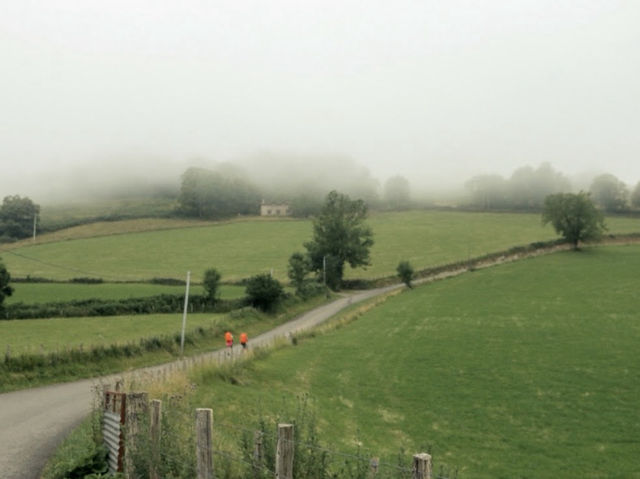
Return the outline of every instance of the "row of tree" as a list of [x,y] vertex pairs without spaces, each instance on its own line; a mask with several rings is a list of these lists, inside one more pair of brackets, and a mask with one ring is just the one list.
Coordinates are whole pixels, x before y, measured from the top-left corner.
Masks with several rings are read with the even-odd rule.
[[34,230],[34,226],[40,210],[40,206],[34,203],[30,198],[15,195],[5,197],[0,208],[0,242],[12,241],[32,236]]
[[[549,163],[543,163],[537,168],[526,166],[515,170],[510,178],[506,179],[499,175],[477,175],[467,181],[465,185],[470,195],[470,205],[483,209],[503,209],[540,210],[544,205],[545,198],[552,194],[571,192],[571,185],[568,179],[561,173],[553,169]],[[640,208],[640,181],[631,192],[626,184],[611,174],[602,174],[593,179],[589,189],[592,198],[597,206],[608,212],[622,212],[634,208]]]
[[258,214],[261,200],[266,199],[270,202],[288,202],[292,215],[299,217],[315,216],[321,210],[327,190],[326,184],[347,183],[347,193],[352,192],[368,204],[385,209],[404,209],[411,206],[411,195],[409,182],[405,177],[397,176],[389,178],[384,185],[380,196],[378,182],[370,176],[368,170],[342,167],[340,171],[340,178],[328,179],[324,182],[322,177],[308,177],[309,173],[297,177],[298,170],[287,171],[285,167],[281,167],[281,178],[273,180],[269,185],[244,169],[230,164],[222,164],[213,169],[191,167],[182,174],[177,210],[179,214],[190,217],[213,219],[248,214]]

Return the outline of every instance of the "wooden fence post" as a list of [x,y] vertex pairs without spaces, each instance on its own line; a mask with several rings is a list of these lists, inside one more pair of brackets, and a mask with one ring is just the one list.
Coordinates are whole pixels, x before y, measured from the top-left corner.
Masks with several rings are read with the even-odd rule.
[[374,479],[377,475],[379,464],[379,458],[377,457],[373,457],[370,461],[370,467],[369,476],[367,476],[371,479]]
[[133,458],[136,447],[136,437],[140,431],[140,427],[143,416],[148,410],[148,394],[145,392],[129,393],[126,396],[126,413],[125,426],[126,430],[125,439],[125,475],[128,477],[134,477],[134,465]]
[[160,455],[160,440],[161,428],[162,406],[162,402],[157,399],[151,400],[150,429],[151,453],[150,474],[149,475],[150,479],[159,479],[157,471],[157,467]]
[[278,424],[278,437],[276,459],[276,479],[293,479],[294,444],[294,428],[292,424]]
[[204,408],[198,408],[196,411],[196,444],[197,466],[197,479],[213,479],[214,475],[213,462],[212,439],[213,420],[212,409]]
[[254,442],[253,459],[253,463],[254,477],[258,478],[261,477],[261,470],[263,466],[263,458],[264,454],[263,449],[263,431],[254,431]]
[[432,471],[431,454],[423,453],[413,455],[413,479],[432,479]]

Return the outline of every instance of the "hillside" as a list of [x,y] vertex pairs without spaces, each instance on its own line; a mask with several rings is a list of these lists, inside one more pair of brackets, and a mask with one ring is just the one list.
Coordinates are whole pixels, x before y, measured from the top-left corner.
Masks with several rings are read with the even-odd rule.
[[[195,278],[201,277],[206,268],[215,266],[222,274],[224,280],[239,280],[259,273],[272,271],[277,279],[286,280],[286,267],[289,256],[295,251],[302,251],[304,242],[310,240],[311,222],[306,220],[270,220],[248,219],[226,223],[206,224],[165,220],[136,220],[88,225],[58,232],[52,237],[43,236],[33,244],[29,242],[5,246],[0,251],[3,260],[13,277],[40,277],[62,280],[83,276],[98,277],[108,281],[123,280],[148,280],[152,278],[184,278],[189,269]],[[368,221],[373,230],[375,243],[372,249],[371,266],[366,269],[346,270],[346,278],[372,278],[394,275],[398,261],[407,260],[418,269],[482,255],[517,245],[556,238],[550,227],[542,227],[539,215],[525,214],[470,213],[433,211],[409,211],[400,213],[381,213],[373,215]],[[620,217],[608,218],[609,231],[613,233],[623,233],[640,230],[640,220]]]

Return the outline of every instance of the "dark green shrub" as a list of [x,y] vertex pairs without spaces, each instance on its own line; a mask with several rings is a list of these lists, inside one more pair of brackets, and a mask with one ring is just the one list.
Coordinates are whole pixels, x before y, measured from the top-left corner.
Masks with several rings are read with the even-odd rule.
[[205,290],[205,295],[207,299],[211,304],[215,304],[217,301],[218,291],[221,278],[220,273],[216,269],[210,268],[205,271],[203,281],[203,286]]
[[296,288],[296,293],[300,295],[301,290],[305,282],[305,277],[310,271],[311,267],[309,258],[300,252],[294,252],[289,259],[287,273],[292,285]]
[[284,296],[284,291],[282,285],[268,274],[261,274],[253,277],[248,280],[246,288],[246,293],[247,299],[251,305],[263,311],[273,311]]
[[414,270],[408,261],[401,261],[398,265],[396,269],[398,275],[402,281],[407,287],[412,288],[411,282],[413,278],[414,274]]
[[326,290],[325,286],[323,284],[316,281],[304,281],[297,289],[296,293],[303,299],[309,299],[313,297],[318,296],[325,294]]
[[104,282],[102,278],[101,278],[79,277],[77,278],[73,278],[69,281],[72,283],[93,284],[100,284]]

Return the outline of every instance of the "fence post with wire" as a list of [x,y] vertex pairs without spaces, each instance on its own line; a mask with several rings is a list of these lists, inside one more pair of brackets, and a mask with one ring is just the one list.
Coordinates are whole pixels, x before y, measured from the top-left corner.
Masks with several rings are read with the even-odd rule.
[[278,424],[278,434],[276,466],[276,479],[293,479],[294,442],[294,428],[293,424]]
[[150,433],[151,455],[149,471],[149,479],[160,479],[157,470],[157,465],[159,461],[160,451],[159,452],[160,445],[162,409],[162,402],[157,399],[151,400],[150,423]]
[[[300,468],[295,474],[329,474],[333,477],[363,477],[369,479],[457,479],[457,471],[444,470],[440,464],[440,473],[432,473],[432,456],[428,453],[413,454],[412,462],[405,462],[400,454],[397,464],[381,461],[379,457],[359,448],[355,454],[335,451],[321,446],[316,439],[305,440],[304,431],[299,439],[294,438],[295,429],[303,431],[303,426],[279,422],[272,435],[266,432],[265,424],[261,423],[260,429],[244,427],[231,423],[220,422],[217,426],[222,433],[213,435],[213,411],[208,408],[196,408],[191,439],[185,442],[183,436],[166,438],[167,431],[161,432],[161,423],[169,418],[168,431],[172,431],[171,421],[180,421],[188,411],[181,409],[178,415],[167,413],[162,418],[162,402],[158,400],[147,402],[147,393],[132,393],[126,394],[109,392],[105,397],[105,412],[121,411],[114,421],[123,420],[122,429],[126,431],[125,441],[118,441],[117,434],[112,442],[116,452],[109,457],[113,465],[112,471],[121,470],[123,465],[126,477],[132,477],[136,468],[147,469],[149,479],[157,479],[165,474],[167,467],[174,467],[177,460],[198,479],[212,479],[216,477],[244,477],[256,479],[294,479],[294,468]],[[168,444],[176,445],[176,440],[190,445],[176,456],[173,450],[165,450]],[[149,417],[147,430],[141,422],[146,413]],[[173,459],[166,463],[167,452]],[[143,461],[137,465],[133,461]]]
[[213,420],[212,409],[202,408],[196,409],[196,435],[197,479],[213,479],[214,473],[212,440]]
[[419,454],[415,454],[413,457],[413,479],[432,479],[432,474],[431,455],[424,453]]

